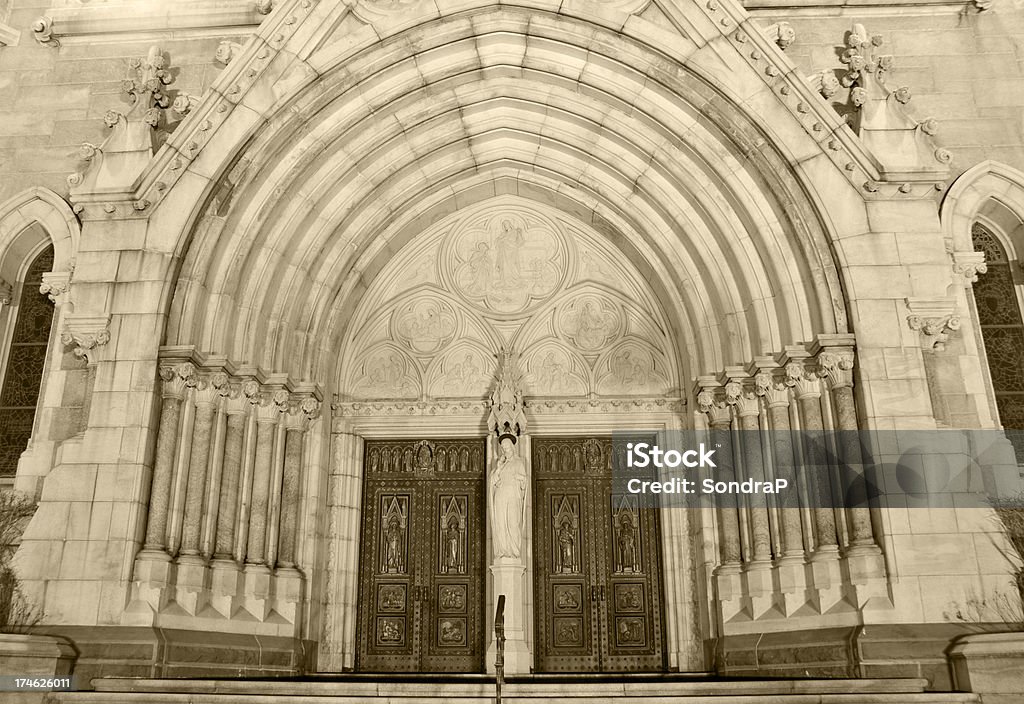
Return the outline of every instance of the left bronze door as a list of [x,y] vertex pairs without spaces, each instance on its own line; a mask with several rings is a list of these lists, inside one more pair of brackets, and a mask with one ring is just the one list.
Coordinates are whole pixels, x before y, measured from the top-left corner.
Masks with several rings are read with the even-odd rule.
[[359,623],[357,669],[374,672],[479,672],[483,670],[484,643],[483,585],[484,555],[483,493],[485,450],[484,440],[424,440],[416,441],[367,441],[364,460],[365,476],[360,566]]

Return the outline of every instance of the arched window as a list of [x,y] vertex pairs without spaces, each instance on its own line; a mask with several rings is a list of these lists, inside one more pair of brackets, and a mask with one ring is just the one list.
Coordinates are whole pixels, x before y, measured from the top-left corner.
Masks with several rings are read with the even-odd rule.
[[14,477],[20,455],[25,450],[31,436],[55,308],[48,298],[39,291],[42,275],[52,270],[55,250],[50,245],[32,261],[22,283],[15,320],[0,391],[0,477]]
[[1024,461],[1024,322],[1015,288],[1011,262],[1004,247],[992,233],[981,224],[975,224],[971,230],[974,249],[985,254],[987,273],[980,274],[973,288],[985,350],[1001,423],[1014,444],[1019,461]]

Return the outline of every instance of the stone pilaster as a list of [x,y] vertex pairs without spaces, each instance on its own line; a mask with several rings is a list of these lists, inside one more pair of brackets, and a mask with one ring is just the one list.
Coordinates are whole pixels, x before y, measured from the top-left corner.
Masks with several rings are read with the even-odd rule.
[[278,563],[280,568],[294,570],[296,566],[298,527],[302,480],[302,465],[303,439],[308,425],[319,409],[319,402],[310,396],[289,408],[286,418],[286,432],[282,490]]

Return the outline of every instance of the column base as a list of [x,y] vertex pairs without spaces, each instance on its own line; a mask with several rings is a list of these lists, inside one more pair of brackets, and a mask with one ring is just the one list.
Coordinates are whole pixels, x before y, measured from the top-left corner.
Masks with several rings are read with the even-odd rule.
[[[532,653],[525,639],[526,605],[526,596],[523,582],[526,568],[518,559],[500,558],[490,568],[492,576],[492,603],[496,605],[499,595],[505,595],[505,604],[504,619],[505,627],[504,668],[505,674],[525,674],[530,672],[532,664]],[[494,672],[494,662],[497,650],[497,643],[492,630],[490,635],[485,664],[488,672]]]

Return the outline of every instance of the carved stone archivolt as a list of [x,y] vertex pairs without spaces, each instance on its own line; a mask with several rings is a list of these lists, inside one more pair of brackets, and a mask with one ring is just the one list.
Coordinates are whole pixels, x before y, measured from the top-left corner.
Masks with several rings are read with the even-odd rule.
[[547,208],[511,196],[498,198],[438,224],[406,245],[378,277],[353,318],[345,348],[352,351],[343,363],[341,403],[374,400],[439,401],[445,399],[483,399],[488,395],[496,372],[496,351],[511,344],[521,353],[524,393],[532,397],[573,398],[670,395],[678,385],[673,345],[654,296],[637,271],[597,235]]

